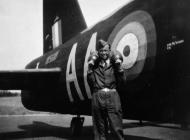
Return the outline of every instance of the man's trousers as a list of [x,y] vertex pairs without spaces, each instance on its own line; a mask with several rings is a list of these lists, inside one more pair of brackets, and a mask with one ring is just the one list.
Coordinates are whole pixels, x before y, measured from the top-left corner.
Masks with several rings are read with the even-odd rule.
[[[124,139],[122,125],[122,112],[120,98],[117,91],[114,89],[112,89],[108,91],[98,90],[98,91],[93,93],[92,98],[92,116],[93,120],[94,134],[95,140],[105,140],[107,136],[108,129],[107,129],[110,125],[112,129],[115,132],[116,136],[119,140],[123,140]],[[109,125],[108,124],[109,121]]]

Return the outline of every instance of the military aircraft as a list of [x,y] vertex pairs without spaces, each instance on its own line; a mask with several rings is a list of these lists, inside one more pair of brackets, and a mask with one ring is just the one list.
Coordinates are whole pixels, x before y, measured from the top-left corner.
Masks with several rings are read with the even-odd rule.
[[82,126],[84,120],[80,115],[91,115],[91,107],[90,103],[92,95],[87,78],[87,62],[91,51],[95,51],[97,42],[100,38],[108,41],[111,45],[112,51],[120,51],[124,59],[122,66],[125,69],[127,81],[121,85],[118,89],[122,102],[123,118],[156,121],[162,121],[184,124],[188,124],[190,115],[190,84],[190,46],[189,48],[190,40],[189,36],[190,30],[190,0],[133,0],[127,3],[111,14],[90,28],[87,28],[86,24],[77,0],[43,0],[43,24],[44,54],[27,65],[25,70],[9,71],[0,71],[0,89],[22,89],[21,95],[23,105],[30,110],[54,112],[65,114],[74,114],[78,116],[72,119],[71,126],[74,133],[78,133]]

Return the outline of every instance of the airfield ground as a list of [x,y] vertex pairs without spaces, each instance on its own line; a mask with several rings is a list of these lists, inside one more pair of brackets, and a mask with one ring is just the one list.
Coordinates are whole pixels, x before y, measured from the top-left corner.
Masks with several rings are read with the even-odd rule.
[[[92,126],[92,120],[90,116],[84,116],[85,118],[84,126],[81,137],[72,137],[70,131],[70,122],[73,116],[71,115],[66,115],[41,112],[30,111],[24,108],[21,102],[20,96],[15,97],[6,97],[0,98],[0,140],[8,139],[31,140],[36,140],[34,139],[40,140],[45,139],[50,140],[54,139],[73,140],[89,140],[93,139]],[[123,124],[125,137],[126,140],[190,140],[190,130],[182,130],[178,124],[164,124],[149,122],[145,122],[141,125],[139,125],[138,121],[134,120],[123,120]],[[109,139],[112,140],[112,136],[110,135]]]

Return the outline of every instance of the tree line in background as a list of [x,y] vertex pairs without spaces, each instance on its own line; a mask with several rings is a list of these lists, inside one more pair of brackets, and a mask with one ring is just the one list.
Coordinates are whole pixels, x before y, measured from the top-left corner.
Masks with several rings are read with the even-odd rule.
[[20,90],[0,90],[0,97],[7,97],[20,96],[21,92]]

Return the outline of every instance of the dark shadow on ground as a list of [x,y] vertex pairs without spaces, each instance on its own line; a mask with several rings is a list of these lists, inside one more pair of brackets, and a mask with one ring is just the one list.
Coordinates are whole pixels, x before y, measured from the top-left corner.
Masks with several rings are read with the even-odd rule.
[[[4,133],[0,133],[0,139],[6,139],[6,140],[10,139],[14,139],[35,138],[40,138],[44,139],[44,137],[48,137],[63,138],[71,140],[80,140],[80,137],[75,138],[74,136],[73,138],[70,132],[70,128],[66,127],[56,126],[50,125],[46,123],[43,122],[33,121],[33,124],[25,125],[21,125],[17,127],[21,129],[21,131],[11,132]],[[89,127],[84,127],[83,130],[82,136],[84,136],[85,137],[81,137],[81,140],[84,138],[88,139],[92,139],[92,133],[90,125]]]
[[[45,137],[58,138],[66,139],[71,140],[91,140],[93,139],[93,135],[92,126],[87,126],[83,127],[83,130],[81,136],[75,137],[72,136],[70,132],[70,128],[50,125],[46,123],[42,122],[34,121],[33,124],[17,126],[22,130],[14,132],[0,133],[0,139],[7,140],[13,139],[17,139],[32,138],[30,139],[36,138],[40,139],[40,138],[44,139]],[[130,140],[159,140],[157,139],[149,139],[151,138],[137,136],[125,135],[125,139]],[[127,124],[129,123],[123,125],[125,125],[125,128],[131,128],[131,125],[135,125],[136,124]],[[115,138],[110,134],[108,139],[110,140],[114,140]],[[135,126],[137,127],[139,127],[139,126]]]
[[141,123],[137,122],[127,123],[123,123],[123,128],[125,129],[129,128],[142,127],[148,126],[159,127],[173,129],[186,130],[190,130],[189,128],[184,129],[179,126],[175,125],[176,126],[163,125],[162,123],[156,122],[158,123],[154,122],[149,122],[148,121]]

